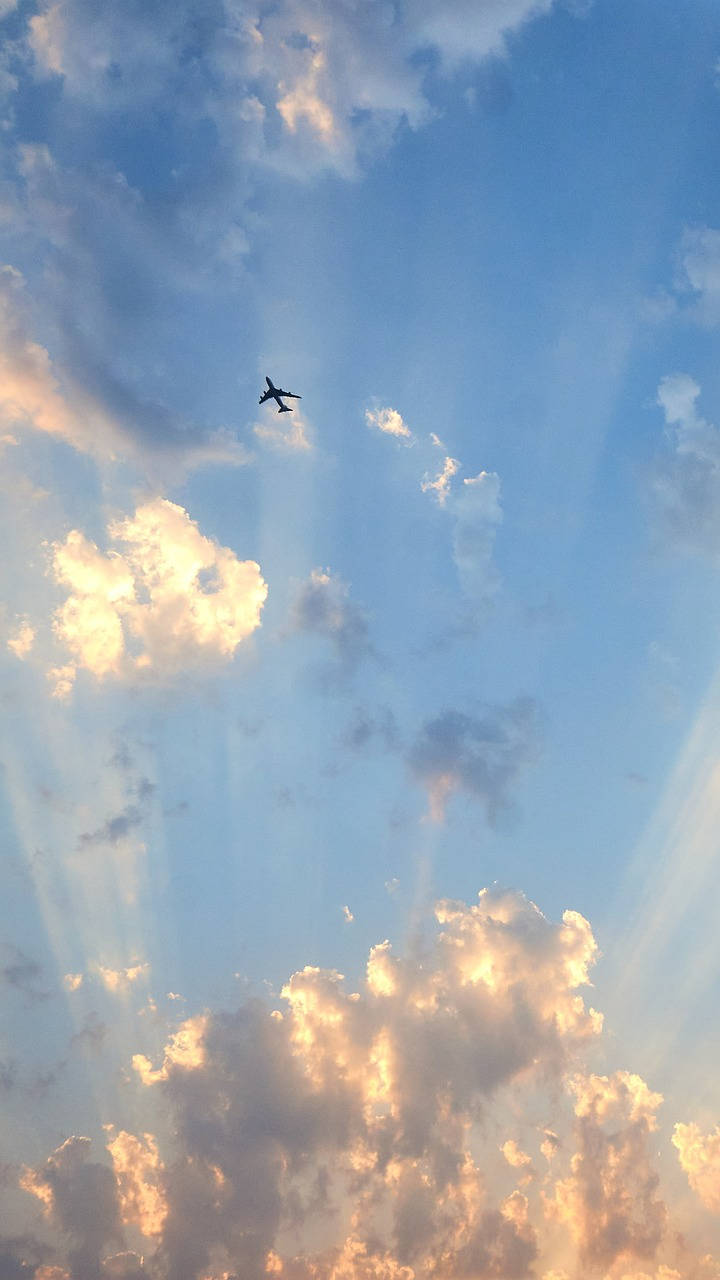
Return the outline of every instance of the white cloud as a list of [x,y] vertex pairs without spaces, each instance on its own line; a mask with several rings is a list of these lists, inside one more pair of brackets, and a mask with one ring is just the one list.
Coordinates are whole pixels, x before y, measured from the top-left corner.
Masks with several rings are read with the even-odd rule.
[[97,971],[103,984],[108,991],[115,993],[127,992],[132,985],[147,977],[149,965],[146,961],[119,969],[113,969],[107,966],[98,965]]
[[703,1134],[698,1125],[677,1123],[673,1129],[672,1142],[677,1150],[680,1163],[687,1176],[691,1187],[695,1190],[704,1206],[714,1213],[720,1213],[720,1126],[716,1126],[713,1133]]
[[32,649],[36,635],[35,630],[30,624],[27,618],[21,618],[16,621],[15,627],[7,639],[7,647],[19,659],[24,659]]
[[444,506],[450,492],[450,481],[460,468],[459,461],[447,455],[441,471],[432,480],[427,473],[421,482],[421,491],[433,493],[439,505]]
[[398,411],[389,407],[373,410],[366,410],[365,416],[368,427],[375,427],[383,433],[388,434],[411,443],[414,439],[412,433]]
[[[256,629],[268,590],[255,561],[239,561],[233,552],[201,534],[197,525],[183,508],[160,497],[138,507],[134,516],[110,523],[108,537],[124,550],[105,553],[76,529],[54,547],[53,570],[56,580],[71,592],[54,617],[57,639],[71,652],[74,668],[87,670],[100,680],[111,677],[127,678],[140,672],[162,679],[204,663],[230,661],[238,645]],[[73,686],[66,667],[53,669],[59,674],[58,697]]]
[[253,432],[260,442],[277,451],[293,453],[301,453],[311,451],[313,447],[308,427],[299,410],[294,409],[292,421],[287,425],[277,426],[264,423],[258,423],[254,425]]

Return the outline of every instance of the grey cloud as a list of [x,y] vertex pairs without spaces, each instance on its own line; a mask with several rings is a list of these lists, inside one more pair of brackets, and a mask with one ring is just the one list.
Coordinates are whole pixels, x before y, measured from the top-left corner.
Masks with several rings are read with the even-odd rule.
[[292,629],[298,632],[315,633],[325,637],[331,642],[341,673],[351,674],[363,659],[373,653],[369,638],[366,614],[350,600],[348,585],[327,570],[314,569],[308,580],[301,585],[293,603],[290,620]]
[[688,374],[675,374],[662,379],[658,391],[658,404],[663,409],[671,452],[657,459],[651,473],[650,484],[660,531],[666,544],[674,550],[706,555],[714,559],[720,554],[720,430],[698,412],[697,403],[702,389]]
[[100,1257],[104,1246],[113,1241],[122,1244],[122,1238],[116,1182],[113,1172],[106,1166],[89,1160],[91,1142],[87,1137],[69,1137],[42,1166],[28,1172],[26,1186],[36,1194],[46,1189],[51,1195],[52,1214],[62,1233],[70,1238],[69,1258],[74,1280],[97,1280],[100,1268]]
[[0,966],[0,979],[30,1000],[34,1001],[48,999],[50,991],[40,989],[37,985],[43,973],[42,966],[18,948],[9,948],[14,953],[7,963]]
[[[293,975],[283,991],[283,1008],[272,1013],[260,1001],[249,1001],[235,1014],[207,1014],[184,1023],[169,1040],[163,1067],[153,1070],[145,1058],[134,1063],[148,1087],[162,1090],[181,1153],[163,1172],[162,1186],[168,1209],[157,1254],[158,1275],[190,1280],[207,1273],[211,1257],[222,1270],[252,1280],[266,1276],[268,1255],[287,1226],[301,1234],[350,1196],[356,1232],[340,1249],[283,1260],[288,1276],[327,1280],[331,1275],[400,1276],[399,1268],[410,1262],[419,1276],[433,1274],[441,1258],[448,1277],[527,1276],[536,1251],[534,1230],[523,1217],[524,1197],[495,1207],[480,1169],[468,1166],[468,1124],[478,1119],[498,1089],[540,1064],[542,1072],[561,1072],[567,1056],[596,1031],[595,1020],[576,993],[596,952],[588,924],[571,912],[556,926],[519,894],[485,889],[474,906],[448,901],[436,904],[438,926],[422,958],[395,956],[386,942],[371,950],[366,982],[352,993],[336,972],[309,967]],[[347,1271],[332,1271],[346,1257]]]
[[500,480],[496,473],[481,472],[477,477],[465,479],[461,488],[452,494],[447,504],[454,517],[453,553],[461,585],[468,598],[478,606],[496,594],[499,584],[499,575],[492,559],[497,528],[503,519],[500,503]]
[[506,705],[486,705],[472,714],[451,709],[444,711],[424,724],[408,755],[408,762],[413,775],[429,789],[432,805],[436,799],[441,812],[445,798],[456,789],[463,790],[481,802],[491,823],[495,822],[499,813],[510,804],[512,787],[524,767],[536,758],[539,747],[539,709],[533,698],[521,697]]
[[356,707],[350,723],[343,734],[342,743],[353,751],[361,752],[372,744],[379,743],[385,750],[392,751],[399,747],[399,732],[397,722],[390,707],[380,708],[373,714],[360,707]]
[[678,254],[680,270],[678,283],[681,291],[692,296],[690,312],[702,324],[714,325],[720,322],[720,230],[706,226],[692,228],[686,228],[682,237]]
[[107,819],[102,826],[91,832],[82,833],[79,838],[79,847],[84,848],[107,844],[116,845],[127,837],[131,832],[142,824],[143,816],[140,809],[132,803],[119,813]]

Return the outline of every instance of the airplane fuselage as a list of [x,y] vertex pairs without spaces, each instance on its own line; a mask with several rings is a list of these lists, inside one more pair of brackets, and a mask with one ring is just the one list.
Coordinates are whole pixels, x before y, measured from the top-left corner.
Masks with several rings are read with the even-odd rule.
[[281,397],[290,398],[300,398],[302,397],[294,393],[290,393],[274,386],[270,378],[266,376],[266,381],[268,389],[260,398],[259,404],[263,404],[269,399],[273,398],[278,405],[278,412],[280,413],[293,411],[291,407],[284,404]]

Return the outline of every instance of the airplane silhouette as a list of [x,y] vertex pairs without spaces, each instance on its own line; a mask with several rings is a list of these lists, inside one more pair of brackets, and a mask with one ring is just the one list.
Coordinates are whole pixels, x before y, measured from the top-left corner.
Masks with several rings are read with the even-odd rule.
[[282,403],[281,397],[290,398],[302,398],[302,396],[287,392],[274,386],[270,378],[266,376],[266,381],[269,389],[260,397],[259,404],[262,404],[272,397],[279,405],[278,412],[280,413],[292,411],[292,407],[286,405]]

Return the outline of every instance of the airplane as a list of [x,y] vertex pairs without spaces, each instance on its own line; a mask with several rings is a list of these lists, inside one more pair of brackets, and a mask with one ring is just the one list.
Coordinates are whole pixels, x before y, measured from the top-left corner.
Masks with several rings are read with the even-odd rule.
[[266,376],[266,381],[269,389],[260,397],[259,404],[262,404],[272,397],[279,405],[278,412],[280,413],[292,411],[292,407],[284,405],[280,397],[301,399],[301,396],[281,390],[274,386],[270,378]]

